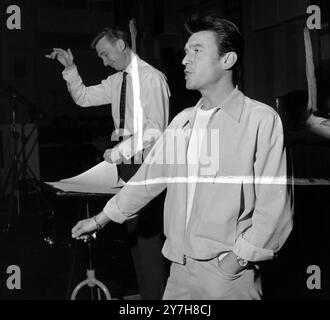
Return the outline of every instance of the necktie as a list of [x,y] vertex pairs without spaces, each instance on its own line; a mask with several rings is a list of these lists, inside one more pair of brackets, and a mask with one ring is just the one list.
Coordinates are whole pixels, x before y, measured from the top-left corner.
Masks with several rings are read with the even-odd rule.
[[[125,115],[126,93],[126,78],[128,73],[127,72],[123,72],[123,77],[121,90],[120,101],[120,116],[119,137],[119,141],[120,143],[123,139],[123,133],[125,121]],[[138,169],[140,165],[138,164],[130,163],[126,163],[124,162],[117,165],[118,171],[119,176],[126,182],[135,174]],[[131,158],[130,161],[132,160]]]
[[126,96],[126,84],[127,72],[123,72],[123,77],[121,89],[120,102],[120,126],[119,126],[121,137],[122,139],[122,130],[124,129],[125,119],[125,114]]

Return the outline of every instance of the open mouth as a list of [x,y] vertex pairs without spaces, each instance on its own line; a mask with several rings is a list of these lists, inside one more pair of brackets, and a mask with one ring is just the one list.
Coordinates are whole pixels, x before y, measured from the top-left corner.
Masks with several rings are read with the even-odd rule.
[[185,79],[189,78],[191,76],[192,72],[186,70],[184,71],[185,75]]

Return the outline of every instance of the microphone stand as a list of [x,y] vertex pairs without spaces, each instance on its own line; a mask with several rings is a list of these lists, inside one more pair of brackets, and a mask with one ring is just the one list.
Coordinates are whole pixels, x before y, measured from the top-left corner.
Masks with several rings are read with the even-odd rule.
[[[10,188],[10,194],[9,209],[7,225],[5,229],[4,228],[4,233],[8,233],[11,228],[12,218],[15,216],[20,216],[21,214],[20,200],[19,179],[19,165],[18,144],[19,134],[17,131],[16,114],[17,104],[16,99],[16,95],[13,93],[11,96],[13,100],[12,119],[11,128],[11,132],[13,144],[13,162],[5,181],[3,190],[5,191],[8,185]],[[11,176],[11,181],[9,181]]]
[[[5,195],[7,190],[9,190],[9,208],[6,227],[2,230],[4,234],[9,234],[12,228],[14,218],[18,218],[22,213],[21,202],[20,177],[24,180],[30,178],[32,182],[32,187],[39,196],[47,208],[47,212],[51,212],[51,216],[54,215],[53,210],[42,192],[38,184],[38,180],[31,168],[29,166],[27,162],[31,155],[33,149],[36,145],[36,143],[33,144],[32,149],[27,156],[25,148],[27,141],[32,137],[33,133],[36,130],[37,126],[36,124],[26,138],[24,135],[23,125],[21,135],[17,129],[17,123],[16,119],[18,102],[27,103],[28,107],[31,108],[31,103],[25,101],[20,94],[19,94],[12,88],[7,85],[3,85],[3,81],[0,81],[0,88],[12,99],[12,114],[11,133],[13,153],[12,162],[5,179],[1,194]],[[21,144],[20,151],[18,141],[21,136]]]

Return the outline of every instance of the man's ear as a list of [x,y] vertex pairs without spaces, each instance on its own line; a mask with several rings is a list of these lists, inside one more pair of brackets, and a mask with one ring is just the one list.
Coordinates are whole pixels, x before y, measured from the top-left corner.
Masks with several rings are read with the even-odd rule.
[[121,51],[124,51],[125,47],[126,49],[126,45],[125,43],[122,39],[118,39],[116,44],[118,49]]
[[223,66],[223,67],[225,70],[229,70],[233,68],[233,67],[237,61],[238,58],[236,53],[234,52],[229,52],[225,54],[222,60]]

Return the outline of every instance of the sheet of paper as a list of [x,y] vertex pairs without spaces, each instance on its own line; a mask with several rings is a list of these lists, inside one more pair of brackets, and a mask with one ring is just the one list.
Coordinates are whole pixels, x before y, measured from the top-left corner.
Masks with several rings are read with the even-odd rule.
[[57,182],[44,182],[50,185],[57,189],[67,192],[95,193],[109,194],[113,194],[118,192],[120,187],[124,184],[118,182],[118,177],[117,168],[115,164],[111,164],[104,161],[79,175],[67,179],[63,179]]

